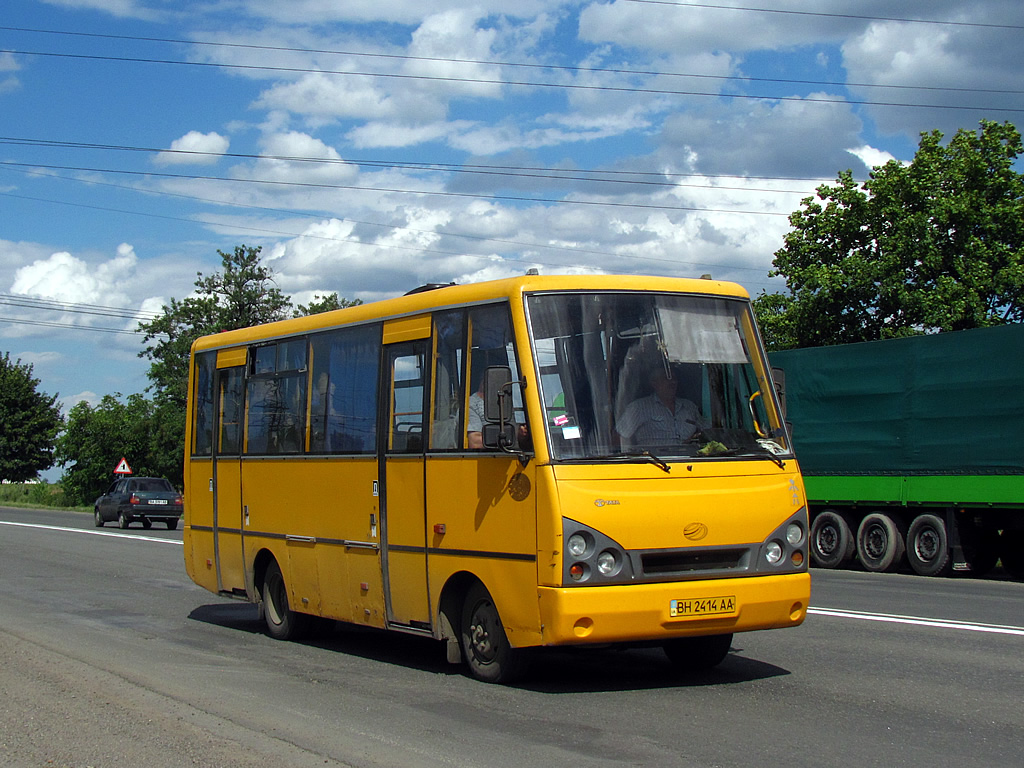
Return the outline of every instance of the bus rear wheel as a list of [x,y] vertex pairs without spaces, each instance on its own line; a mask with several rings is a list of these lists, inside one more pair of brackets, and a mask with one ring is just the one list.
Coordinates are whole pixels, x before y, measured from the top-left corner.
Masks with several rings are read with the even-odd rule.
[[463,655],[473,677],[484,682],[495,683],[508,683],[520,678],[526,673],[529,663],[526,649],[511,648],[497,609],[489,593],[482,584],[476,583],[468,591],[463,607],[460,633]]
[[708,670],[720,664],[726,657],[731,647],[733,633],[721,635],[677,638],[667,641],[663,644],[663,650],[673,665],[680,671],[690,672]]
[[269,636],[279,640],[297,640],[305,635],[310,625],[311,616],[290,610],[286,584],[278,564],[275,560],[269,564],[265,573],[261,594],[263,613]]

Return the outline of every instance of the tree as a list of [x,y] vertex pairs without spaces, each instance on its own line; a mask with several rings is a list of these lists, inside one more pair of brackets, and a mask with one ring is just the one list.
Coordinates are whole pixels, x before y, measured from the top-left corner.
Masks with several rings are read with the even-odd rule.
[[361,299],[350,300],[339,297],[337,291],[324,296],[315,295],[309,305],[299,305],[293,312],[294,317],[299,317],[308,316],[353,306],[361,305],[363,303]]
[[119,395],[105,395],[95,408],[83,401],[76,404],[69,412],[65,431],[57,438],[56,459],[66,469],[61,481],[66,496],[72,503],[82,505],[91,504],[96,497],[102,494],[114,479],[113,471],[122,457],[126,458],[134,473],[141,476],[166,474],[155,466],[151,426],[154,404],[140,394],[129,395],[122,403]]
[[40,381],[33,376],[33,365],[22,364],[20,358],[12,363],[6,351],[0,358],[0,460],[0,480],[23,482],[36,479],[38,473],[53,466],[55,440],[63,421],[56,395],[50,396],[37,390]]
[[775,255],[773,275],[785,277],[790,293],[786,301],[758,299],[759,319],[777,331],[776,346],[814,346],[971,328],[1024,320],[1024,176],[1012,168],[1022,149],[1021,134],[1011,125],[982,120],[979,131],[959,131],[944,147],[940,131],[923,134],[914,160],[907,166],[895,161],[874,169],[867,181],[858,185],[849,171],[840,173],[834,186],[823,185],[789,217],[793,228]]
[[261,264],[259,247],[253,248],[240,245],[230,254],[218,251],[222,259],[223,271],[207,277],[197,272],[196,295],[180,301],[172,298],[159,317],[148,323],[140,323],[139,329],[148,345],[139,355],[152,360],[148,373],[157,401],[167,400],[180,409],[183,436],[183,419],[187,393],[189,354],[192,343],[202,335],[252,326],[286,318],[291,307],[289,298],[273,285],[273,274],[271,269]]

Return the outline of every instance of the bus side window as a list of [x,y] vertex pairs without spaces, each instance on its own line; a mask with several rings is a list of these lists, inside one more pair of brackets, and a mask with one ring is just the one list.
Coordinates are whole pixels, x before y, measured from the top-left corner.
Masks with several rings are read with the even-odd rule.
[[320,334],[312,338],[312,343],[309,452],[314,453],[373,453],[376,449],[376,418],[381,339],[381,325],[368,325]]
[[433,381],[434,391],[431,418],[430,450],[462,450],[460,435],[461,414],[464,395],[463,370],[465,335],[465,315],[462,310],[450,312],[438,313],[434,316],[435,339],[434,346],[434,357],[435,367]]

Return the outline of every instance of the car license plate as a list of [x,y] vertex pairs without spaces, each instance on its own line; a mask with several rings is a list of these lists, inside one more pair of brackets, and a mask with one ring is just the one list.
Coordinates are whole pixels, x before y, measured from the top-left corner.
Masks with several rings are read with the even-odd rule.
[[165,499],[150,499],[147,504],[154,505],[167,505],[168,501]]
[[679,618],[694,616],[728,615],[737,613],[737,602],[735,596],[716,596],[716,597],[681,599],[670,600],[670,617]]

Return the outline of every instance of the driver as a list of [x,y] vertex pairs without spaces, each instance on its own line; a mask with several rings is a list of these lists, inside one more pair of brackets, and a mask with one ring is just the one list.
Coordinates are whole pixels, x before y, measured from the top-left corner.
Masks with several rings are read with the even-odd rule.
[[662,365],[656,365],[649,374],[648,381],[653,391],[650,395],[638,399],[629,404],[618,421],[617,428],[623,448],[678,445],[690,439],[696,434],[709,426],[694,403],[677,395],[678,380]]

